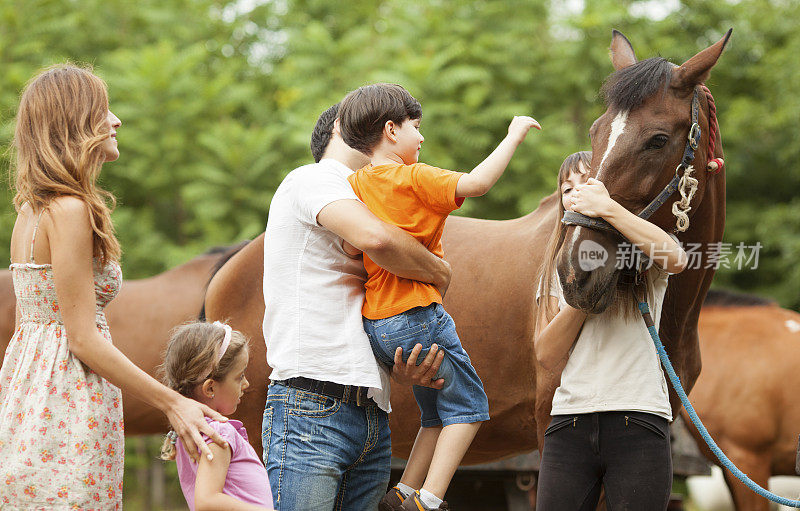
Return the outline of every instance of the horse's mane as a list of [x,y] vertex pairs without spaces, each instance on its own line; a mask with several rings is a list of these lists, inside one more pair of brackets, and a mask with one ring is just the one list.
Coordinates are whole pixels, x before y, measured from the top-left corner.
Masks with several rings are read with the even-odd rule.
[[209,282],[222,267],[237,253],[241,250],[253,240],[246,240],[237,244],[220,247],[212,247],[206,254],[220,254],[221,256],[212,268],[210,272]]
[[233,249],[242,247],[250,241],[248,240],[238,244],[223,246],[214,246],[205,251],[202,255],[221,255],[226,254]]
[[703,306],[733,307],[736,306],[763,306],[776,305],[773,300],[750,294],[739,293],[727,290],[710,289],[707,294]]
[[606,79],[601,91],[607,105],[623,111],[631,111],[642,105],[645,100],[660,90],[666,92],[670,82],[674,65],[662,57],[653,57],[636,63],[615,72]]
[[[237,244],[226,246],[218,246],[210,248],[204,255],[214,255],[221,254],[221,256],[215,263],[210,272],[208,280],[206,283],[206,288],[218,271],[236,254],[252,241],[250,240],[246,240]],[[205,298],[198,316],[199,321],[206,321],[205,308]]]

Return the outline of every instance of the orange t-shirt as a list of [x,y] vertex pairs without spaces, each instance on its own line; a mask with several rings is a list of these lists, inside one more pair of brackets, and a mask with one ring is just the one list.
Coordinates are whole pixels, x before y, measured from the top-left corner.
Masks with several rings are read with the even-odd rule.
[[[413,236],[435,255],[443,257],[441,239],[445,221],[449,213],[462,205],[464,199],[455,197],[456,185],[462,173],[442,169],[420,163],[412,165],[395,164],[375,166],[369,165],[353,173],[348,179],[356,195],[380,219],[403,229]],[[362,313],[368,319],[383,319],[419,306],[426,306],[434,302],[441,303],[441,295],[433,285],[396,276],[375,264],[365,253],[364,264],[369,277],[365,285],[366,295]]]

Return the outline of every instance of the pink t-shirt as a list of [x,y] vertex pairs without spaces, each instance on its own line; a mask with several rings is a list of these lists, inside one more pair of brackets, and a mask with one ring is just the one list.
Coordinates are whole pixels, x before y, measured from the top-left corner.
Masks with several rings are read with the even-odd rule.
[[[267,471],[248,440],[247,432],[240,421],[231,419],[226,424],[206,418],[207,422],[229,444],[231,451],[231,460],[222,492],[243,502],[274,508]],[[195,507],[194,503],[195,485],[198,465],[192,461],[179,438],[176,444],[176,461],[181,488],[190,510],[194,511]],[[213,443],[211,439],[202,435],[207,444]]]

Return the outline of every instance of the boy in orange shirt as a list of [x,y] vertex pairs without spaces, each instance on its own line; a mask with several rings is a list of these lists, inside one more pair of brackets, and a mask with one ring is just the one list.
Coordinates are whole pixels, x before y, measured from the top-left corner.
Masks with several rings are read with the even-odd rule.
[[[400,483],[383,498],[379,506],[380,511],[448,509],[442,499],[453,475],[482,422],[489,419],[487,398],[480,380],[458,338],[453,320],[441,305],[443,292],[431,284],[397,277],[378,266],[364,254],[364,264],[368,274],[363,312],[365,329],[376,357],[391,367],[397,347],[407,353],[419,342],[425,353],[435,342],[445,354],[436,378],[445,378],[442,390],[414,386],[413,392],[421,411],[421,426]],[[419,132],[421,106],[402,86],[390,84],[373,84],[354,90],[342,101],[339,112],[339,125],[344,142],[370,156],[370,164],[351,175],[349,181],[356,194],[376,216],[407,231],[436,255],[443,257],[441,238],[445,220],[450,212],[461,206],[464,197],[484,195],[501,176],[514,152],[532,126],[541,129],[531,117],[515,117],[509,126],[508,135],[484,161],[469,173],[452,172],[417,162],[423,137]],[[349,254],[359,253],[357,248],[345,245]]]

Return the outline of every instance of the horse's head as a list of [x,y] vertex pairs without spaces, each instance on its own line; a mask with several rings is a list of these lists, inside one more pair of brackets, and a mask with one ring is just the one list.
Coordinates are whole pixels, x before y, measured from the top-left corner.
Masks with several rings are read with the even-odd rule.
[[[603,88],[608,109],[592,125],[590,133],[593,156],[590,175],[602,181],[613,199],[637,215],[671,183],[683,158],[692,122],[692,102],[698,107],[697,121],[702,132],[694,157],[692,177],[697,179],[697,190],[690,202],[693,210],[702,201],[707,179],[706,162],[714,155],[708,156],[708,102],[700,87],[719,57],[730,35],[730,30],[720,41],[700,52],[679,67],[661,58],[653,58],[637,62],[633,48],[625,36],[614,30],[610,53],[616,72],[610,76]],[[573,306],[594,314],[602,312],[615,301],[620,273],[617,262],[622,239],[617,233],[576,225],[566,225],[563,244],[557,256],[557,267],[566,301]],[[671,207],[677,196],[673,195],[664,208],[658,205],[649,220],[667,231],[674,230],[676,220]],[[693,211],[687,210],[689,220]]]

